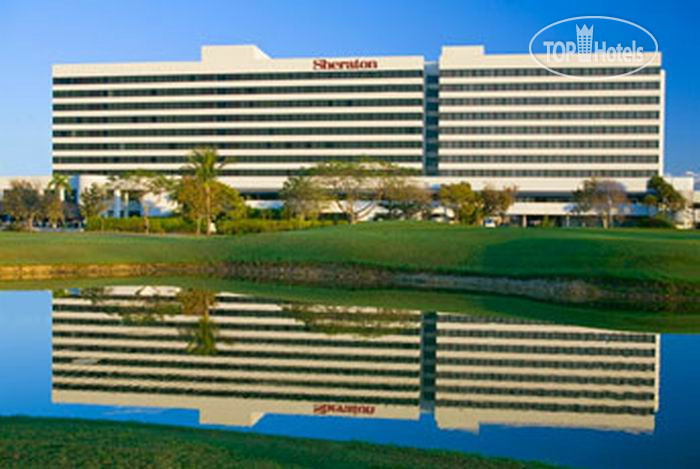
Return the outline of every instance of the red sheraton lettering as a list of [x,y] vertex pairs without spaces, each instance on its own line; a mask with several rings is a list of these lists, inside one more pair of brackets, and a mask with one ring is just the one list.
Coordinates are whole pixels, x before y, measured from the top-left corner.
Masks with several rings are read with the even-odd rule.
[[313,413],[317,415],[337,414],[354,415],[373,415],[375,412],[375,407],[368,405],[346,404],[314,404]]
[[313,70],[347,70],[370,69],[378,69],[378,62],[375,60],[364,60],[360,59],[348,60],[337,60],[315,59],[313,62]]

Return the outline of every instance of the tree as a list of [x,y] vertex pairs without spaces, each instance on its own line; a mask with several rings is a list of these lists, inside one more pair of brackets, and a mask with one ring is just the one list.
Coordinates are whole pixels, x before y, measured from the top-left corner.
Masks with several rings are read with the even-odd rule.
[[328,201],[328,195],[317,179],[309,175],[300,175],[288,178],[285,182],[280,192],[280,196],[285,204],[285,211],[289,216],[308,219],[317,219]]
[[397,170],[395,166],[382,162],[367,160],[359,162],[346,162],[334,161],[317,165],[311,172],[324,188],[338,210],[346,214],[350,223],[353,224],[374,210],[382,198],[383,179],[392,171]]
[[44,192],[44,212],[49,221],[53,230],[57,228],[59,221],[65,224],[65,196],[72,194],[72,187],[68,176],[58,173],[54,173],[50,182],[48,183],[47,188]]
[[42,213],[48,220],[52,228],[56,229],[59,223],[65,223],[64,203],[55,192],[45,191],[42,198]]
[[100,221],[100,230],[104,231],[104,220],[102,216],[103,212],[108,209],[109,203],[108,195],[105,188],[98,184],[94,183],[86,189],[84,189],[80,196],[80,210],[81,216],[88,221],[90,218],[99,217]]
[[71,195],[73,190],[68,176],[63,174],[58,173],[54,173],[51,180],[48,184],[48,189],[56,192],[56,194],[60,199],[64,200],[66,195]]
[[204,218],[206,221],[206,231],[207,235],[212,234],[213,209],[215,194],[213,194],[212,188],[220,172],[231,159],[219,157],[217,150],[211,147],[194,148],[188,156],[188,164],[184,170],[191,172],[195,182],[200,185],[204,193]]
[[33,184],[28,181],[20,180],[13,180],[10,184],[10,189],[5,191],[3,203],[5,208],[5,211],[17,221],[25,223],[25,229],[30,232],[33,227],[35,219],[41,215],[44,208],[44,202],[40,192],[39,186]]
[[174,192],[173,197],[182,207],[184,217],[196,223],[196,234],[198,237],[201,233],[201,224],[206,212],[206,207],[205,194],[202,188],[192,176],[183,176],[181,179]]
[[611,180],[602,180],[597,182],[596,190],[594,194],[593,205],[593,209],[600,214],[605,229],[609,228],[613,223],[613,216],[621,214],[621,207],[628,203],[625,187],[619,182]]
[[456,221],[467,224],[477,224],[481,221],[483,211],[482,202],[477,193],[472,190],[471,185],[467,182],[442,185],[439,192],[439,198],[442,205],[452,210]]
[[483,212],[484,216],[489,217],[498,216],[502,222],[503,221],[509,208],[513,205],[517,191],[517,187],[506,187],[499,191],[488,185],[481,191],[480,195],[483,207]]
[[657,215],[659,210],[659,200],[655,195],[651,194],[646,194],[641,203],[647,207],[648,216],[652,217]]
[[225,214],[228,218],[244,218],[247,212],[247,208],[243,199],[235,189],[218,181],[214,181],[210,184],[209,191],[211,198],[211,205],[207,206],[207,193],[203,185],[192,176],[184,176],[176,186],[173,192],[173,197],[182,207],[184,216],[196,223],[196,234],[201,235],[201,224],[209,212],[213,219]]
[[628,201],[625,188],[621,183],[611,180],[598,180],[594,178],[589,180],[585,180],[581,189],[574,191],[575,209],[576,212],[582,214],[592,210],[600,216],[604,228],[609,228],[613,223],[614,216],[619,215],[622,206],[627,204]]
[[592,210],[593,206],[593,199],[595,186],[591,181],[587,180],[583,182],[583,186],[572,192],[574,203],[572,210],[577,216],[581,217]]
[[645,205],[649,206],[653,205],[658,213],[659,210],[667,217],[680,211],[686,208],[687,202],[681,193],[676,190],[673,185],[666,181],[662,176],[654,175],[647,181],[647,189],[649,193],[647,197],[651,196],[654,198],[645,199]]
[[388,219],[410,219],[420,214],[428,212],[431,206],[433,199],[431,191],[427,188],[419,184],[406,175],[400,173],[390,175],[385,178],[383,190],[383,200],[379,203],[387,212]]
[[139,171],[128,172],[116,177],[110,177],[109,186],[114,189],[124,191],[135,196],[139,203],[144,223],[144,230],[147,235],[150,231],[149,211],[150,207],[146,200],[149,195],[159,198],[170,190],[172,183],[165,176],[149,171],[137,170]]
[[215,180],[211,187],[212,201],[211,209],[213,219],[223,216],[229,219],[240,219],[246,217],[248,209],[243,198],[235,188]]
[[217,354],[217,343],[218,329],[216,325],[210,318],[209,311],[216,301],[216,294],[212,291],[200,289],[186,289],[177,294],[177,300],[180,304],[182,309],[182,313],[187,316],[200,316],[196,323],[189,324],[181,329],[181,333],[188,338],[187,352],[194,355],[210,356]]

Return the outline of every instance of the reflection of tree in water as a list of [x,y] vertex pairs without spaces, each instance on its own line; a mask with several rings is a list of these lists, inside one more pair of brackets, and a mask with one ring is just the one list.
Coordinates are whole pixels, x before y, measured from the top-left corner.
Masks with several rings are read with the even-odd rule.
[[[110,296],[108,287],[86,288],[80,290],[80,298],[87,300],[94,306],[100,306],[100,311],[119,316],[124,325],[145,325],[156,324],[170,317],[179,315],[200,317],[197,321],[184,323],[178,330],[179,334],[187,340],[187,352],[194,355],[213,355],[217,353],[218,327],[210,318],[209,311],[216,301],[216,293],[210,290],[190,288],[181,290],[174,296],[166,295],[156,287],[145,286],[138,289],[130,295],[128,302],[119,304]],[[56,298],[70,296],[69,292],[65,290],[58,290],[54,293]]]
[[52,298],[55,299],[68,298],[72,296],[69,290],[64,288],[62,289],[56,289],[52,290]]
[[330,335],[343,334],[350,334],[369,338],[402,333],[412,327],[418,318],[415,312],[406,310],[387,308],[358,308],[345,306],[292,304],[283,307],[284,311],[291,317],[303,322],[312,331]]
[[[167,317],[180,314],[181,308],[179,304],[173,299],[164,294],[156,287],[148,287],[144,286],[135,291],[133,296],[141,301],[138,306],[116,306],[118,310],[117,314],[121,317],[124,324],[137,325],[146,325],[161,322]],[[103,290],[102,296],[104,299],[104,289],[100,289]]]
[[184,326],[180,328],[180,334],[188,339],[187,352],[194,355],[210,356],[217,354],[218,328],[210,318],[209,311],[216,301],[216,296],[215,292],[208,290],[191,288],[183,290],[177,294],[176,298],[181,308],[182,313],[186,316],[199,316],[199,319],[194,323],[188,323]]

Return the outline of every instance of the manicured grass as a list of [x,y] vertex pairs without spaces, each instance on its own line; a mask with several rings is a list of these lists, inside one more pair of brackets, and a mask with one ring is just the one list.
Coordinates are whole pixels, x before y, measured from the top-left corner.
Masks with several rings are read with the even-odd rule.
[[117,422],[12,417],[0,419],[0,460],[5,467],[129,467],[202,467],[213,468],[236,467],[323,467],[346,468],[371,467],[409,467],[444,468],[459,467],[482,468],[505,468],[548,467],[538,463],[526,463],[500,458],[492,458],[446,451],[431,451],[355,442],[337,442],[220,431]]
[[82,234],[38,234],[0,233],[0,264],[121,263],[244,261],[357,264],[359,265],[455,273],[520,277],[560,277],[594,279],[646,280],[700,284],[700,233],[663,230],[523,229],[516,228],[483,229],[424,222],[383,222],[298,231],[205,239],[189,237],[86,233]]
[[700,282],[700,235],[692,232],[625,230],[503,229],[472,228],[432,223],[375,223],[348,227],[344,226],[320,230],[259,235],[238,240],[231,245],[231,258],[245,260],[354,263],[368,265],[457,273],[531,277],[614,278]]
[[188,236],[152,236],[129,234],[103,233],[11,233],[1,232],[0,237],[0,265],[59,264],[106,264],[129,263],[192,262],[220,261],[227,254],[232,238],[216,237],[207,239]]

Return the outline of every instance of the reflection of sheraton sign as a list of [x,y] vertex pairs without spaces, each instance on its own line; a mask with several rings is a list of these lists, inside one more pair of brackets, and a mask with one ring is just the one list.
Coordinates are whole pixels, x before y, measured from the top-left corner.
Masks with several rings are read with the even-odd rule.
[[378,69],[378,62],[375,60],[363,60],[359,59],[349,60],[335,60],[317,59],[313,61],[313,70],[347,70],[370,69]]
[[375,412],[375,406],[365,405],[334,404],[333,404],[315,404],[312,412],[317,415],[337,414],[342,415],[373,415]]

